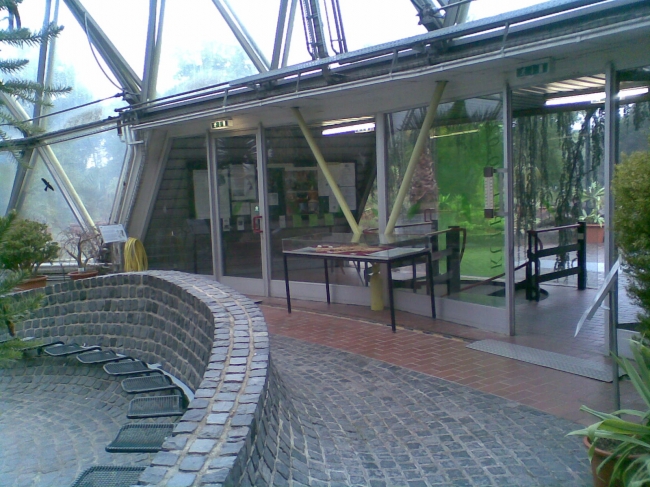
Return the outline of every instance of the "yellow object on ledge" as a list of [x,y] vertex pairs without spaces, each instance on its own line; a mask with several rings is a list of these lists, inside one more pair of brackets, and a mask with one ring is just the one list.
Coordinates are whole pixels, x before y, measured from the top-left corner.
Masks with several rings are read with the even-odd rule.
[[148,262],[146,253],[143,244],[138,239],[130,237],[125,244],[124,253],[124,270],[127,272],[133,272],[148,270]]

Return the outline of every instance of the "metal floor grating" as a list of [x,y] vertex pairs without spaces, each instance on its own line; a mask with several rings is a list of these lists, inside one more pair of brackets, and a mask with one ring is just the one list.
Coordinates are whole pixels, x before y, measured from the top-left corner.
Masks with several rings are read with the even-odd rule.
[[93,466],[83,472],[70,487],[129,487],[137,484],[140,474],[144,471],[144,467],[130,467],[108,466]]
[[107,452],[114,453],[141,453],[158,452],[161,448],[166,438],[172,435],[174,424],[169,424],[136,423],[134,424],[126,424],[120,430],[116,438],[105,448]]
[[505,357],[574,374],[606,382],[612,382],[612,367],[607,365],[587,360],[556,353],[513,344],[501,341],[488,339],[471,343],[466,347],[474,350],[486,352]]
[[122,389],[128,393],[142,393],[176,389],[177,385],[173,384],[170,378],[161,373],[157,374],[130,378],[122,380]]
[[172,395],[136,398],[131,401],[127,412],[127,418],[131,419],[174,416],[179,416],[185,413],[183,405],[183,398],[181,394],[172,394]]
[[87,351],[100,350],[100,346],[92,346],[88,347],[82,346],[76,343],[70,343],[72,344],[56,345],[44,348],[43,351],[48,355],[56,357],[60,357],[87,352]]
[[123,360],[128,358],[130,358],[122,354],[118,354],[112,350],[99,350],[95,351],[87,352],[77,355],[77,360],[85,364],[98,364],[117,361]]
[[103,368],[107,374],[116,376],[127,375],[151,373],[156,372],[155,369],[150,369],[145,362],[138,360],[124,360],[124,361],[108,363]]

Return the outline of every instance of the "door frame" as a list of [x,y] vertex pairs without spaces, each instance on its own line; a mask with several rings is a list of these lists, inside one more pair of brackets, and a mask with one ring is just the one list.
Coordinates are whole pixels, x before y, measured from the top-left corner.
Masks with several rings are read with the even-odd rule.
[[[214,278],[219,281],[243,293],[259,296],[268,296],[268,280],[270,275],[268,267],[268,245],[266,235],[268,235],[268,227],[266,206],[267,202],[265,169],[266,165],[262,127],[261,125],[255,130],[229,131],[216,133],[212,131],[207,132],[208,146],[208,163],[210,183],[210,193],[212,217],[212,222],[220,222],[212,226]],[[260,251],[262,278],[250,278],[227,276],[223,275],[222,254],[223,253],[221,219],[219,208],[218,181],[218,172],[219,166],[216,147],[216,141],[219,139],[243,136],[254,136],[256,141],[256,160],[259,214],[262,218],[262,230]]]

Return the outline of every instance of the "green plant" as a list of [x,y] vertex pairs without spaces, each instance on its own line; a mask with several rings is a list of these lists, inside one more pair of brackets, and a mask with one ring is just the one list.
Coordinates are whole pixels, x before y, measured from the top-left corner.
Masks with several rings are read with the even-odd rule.
[[[610,485],[617,481],[622,482],[627,487],[642,487],[650,483],[650,368],[649,364],[650,350],[643,341],[631,340],[631,348],[637,367],[625,358],[614,357],[623,371],[630,379],[635,389],[647,407],[645,411],[625,409],[609,413],[598,412],[584,405],[580,409],[598,418],[599,421],[585,428],[570,432],[569,435],[577,435],[587,437],[591,445],[588,451],[590,462],[593,458],[596,448],[607,442],[611,447],[604,447],[610,453],[598,468],[598,473],[609,463],[613,462],[613,471]],[[624,416],[634,418],[635,420],[624,419]]]
[[580,219],[588,223],[598,224],[603,227],[604,223],[604,218],[602,214],[603,212],[605,191],[603,186],[594,181],[587,187],[582,196],[581,200],[585,205],[587,207],[582,209],[582,214]]
[[[0,269],[0,335],[5,330],[12,337],[16,337],[16,327],[19,322],[27,317],[31,312],[39,307],[42,299],[42,294],[31,293],[27,295],[21,294],[10,294],[14,287],[26,277],[25,272],[16,272]],[[13,339],[0,343],[0,363],[6,360],[18,358],[23,353],[19,350],[23,345],[19,339]],[[0,259],[2,246],[7,239],[7,235],[16,218],[16,214],[12,212],[5,217],[0,217]]]
[[[50,106],[49,101],[52,97],[69,92],[71,88],[65,87],[46,86],[31,80],[15,77],[30,61],[26,59],[0,59],[0,72],[3,78],[0,84],[0,93],[15,99],[24,104]],[[48,42],[59,34],[63,28],[50,23],[40,31],[34,32],[21,26],[20,16],[18,12],[18,6],[23,0],[1,0],[0,5],[0,12],[3,20],[8,19],[7,28],[0,29],[0,43],[13,47],[36,46]],[[0,104],[0,118],[4,127],[0,132],[0,141],[10,141],[13,136],[12,132],[16,130],[24,136],[32,135],[43,130],[33,123],[16,118],[13,113],[8,107],[9,103],[5,101]],[[12,153],[18,160],[22,154],[10,143],[2,148]],[[7,131],[6,126],[14,130]]]
[[35,276],[41,264],[45,262],[50,262],[58,256],[59,250],[59,244],[53,240],[46,224],[24,219],[18,219],[11,213],[11,221],[6,230],[3,239],[0,243],[0,268],[14,272],[21,272],[31,276]]
[[84,269],[92,259],[98,259],[100,255],[102,244],[101,234],[95,228],[85,230],[78,225],[70,225],[61,235],[61,250],[74,259],[77,265],[78,269]]
[[638,317],[641,325],[641,332],[647,334],[650,330],[650,171],[650,152],[636,152],[628,156],[623,157],[622,163],[617,166],[612,187],[614,194],[615,207],[614,212],[614,225],[618,246],[624,262],[624,266],[630,279],[628,290],[642,310]]

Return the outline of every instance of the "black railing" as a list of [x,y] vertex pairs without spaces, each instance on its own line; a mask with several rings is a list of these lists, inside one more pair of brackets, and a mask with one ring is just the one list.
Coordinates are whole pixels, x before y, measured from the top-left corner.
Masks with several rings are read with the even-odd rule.
[[[526,299],[540,301],[540,283],[573,275],[578,275],[578,290],[586,289],[587,276],[586,269],[586,222],[581,222],[577,224],[538,230],[528,230],[528,243],[525,286],[526,292]],[[542,274],[540,268],[540,258],[552,256],[562,256],[573,251],[577,252],[577,262],[575,267],[557,269],[552,272]],[[544,249],[538,234],[553,232],[565,232],[572,229],[577,229],[577,237],[575,243]]]

